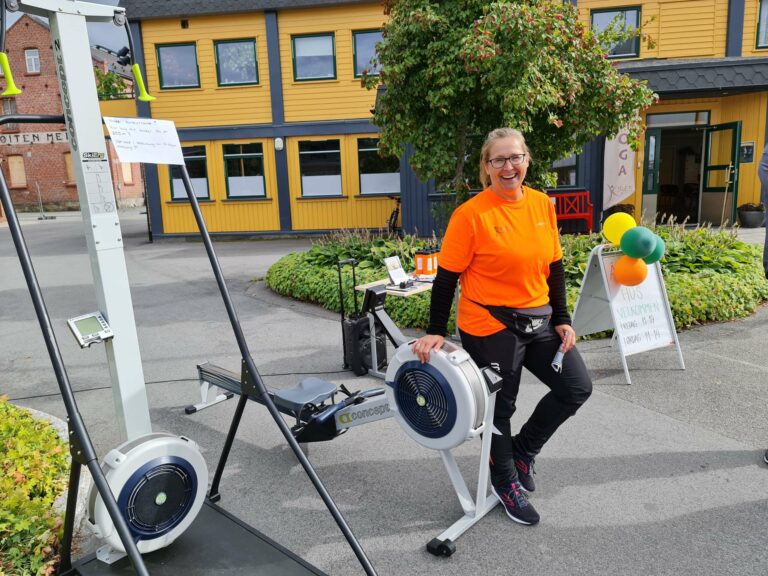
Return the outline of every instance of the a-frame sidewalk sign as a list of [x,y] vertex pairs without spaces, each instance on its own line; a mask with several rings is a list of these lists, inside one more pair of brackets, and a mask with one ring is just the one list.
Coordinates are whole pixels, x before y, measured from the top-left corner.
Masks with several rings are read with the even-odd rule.
[[609,330],[614,330],[613,342],[617,343],[627,383],[631,383],[626,357],[635,354],[673,345],[677,350],[681,369],[685,369],[682,352],[679,344],[659,262],[648,265],[648,275],[642,283],[636,286],[619,285],[613,278],[613,266],[624,253],[610,245],[598,245],[591,251],[573,315],[573,326],[579,336],[583,336]]

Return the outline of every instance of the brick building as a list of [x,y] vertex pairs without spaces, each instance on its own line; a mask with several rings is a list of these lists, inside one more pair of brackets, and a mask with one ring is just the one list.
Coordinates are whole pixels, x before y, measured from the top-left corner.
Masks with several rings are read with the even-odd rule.
[[[6,124],[0,126],[0,162],[15,205],[20,209],[35,209],[38,205],[38,192],[46,209],[74,209],[79,207],[78,194],[71,162],[70,149],[64,124]],[[23,92],[17,96],[0,98],[3,115],[16,114],[62,115],[61,96],[54,66],[54,57],[49,28],[46,21],[28,15],[24,15],[7,30],[6,49],[15,83]],[[139,164],[120,164],[113,148],[108,141],[108,151],[115,193],[119,206],[134,206],[143,204],[144,187]],[[112,70],[114,68],[103,63],[111,56],[105,52],[102,56],[94,55],[94,65]],[[0,82],[5,89],[4,79],[0,77]]]

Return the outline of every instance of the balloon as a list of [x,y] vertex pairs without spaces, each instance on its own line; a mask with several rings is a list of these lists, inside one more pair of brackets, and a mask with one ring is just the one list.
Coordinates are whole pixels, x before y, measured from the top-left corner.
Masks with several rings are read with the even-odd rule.
[[636,222],[632,216],[624,212],[617,212],[608,217],[603,224],[603,234],[609,242],[615,245],[618,245],[624,233],[628,230],[636,226]]
[[653,252],[657,244],[656,240],[657,236],[648,228],[641,226],[636,226],[628,230],[623,234],[620,240],[620,246],[622,251],[626,255],[633,258],[645,258]]
[[647,276],[648,272],[646,263],[641,259],[632,258],[625,255],[619,258],[616,262],[613,269],[613,275],[616,282],[626,286],[635,286],[642,283]]
[[647,264],[653,264],[658,261],[664,256],[665,252],[665,244],[662,238],[655,234],[656,244],[654,250],[647,256],[643,258],[644,262]]

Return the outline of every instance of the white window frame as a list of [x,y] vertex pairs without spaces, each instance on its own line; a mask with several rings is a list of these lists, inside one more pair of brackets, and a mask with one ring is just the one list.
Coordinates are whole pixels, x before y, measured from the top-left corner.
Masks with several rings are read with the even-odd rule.
[[41,66],[39,50],[35,48],[24,49],[27,73],[32,74],[36,74],[41,72]]

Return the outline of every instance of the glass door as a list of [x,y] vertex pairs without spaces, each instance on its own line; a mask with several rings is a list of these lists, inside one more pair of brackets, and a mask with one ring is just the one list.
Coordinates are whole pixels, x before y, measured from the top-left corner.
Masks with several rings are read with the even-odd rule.
[[658,209],[658,200],[661,156],[660,152],[661,148],[661,128],[647,128],[646,133],[643,181],[642,205],[641,214],[645,219],[655,219]]
[[709,222],[716,226],[734,222],[735,216],[735,206],[738,189],[739,161],[739,149],[741,126],[741,121],[711,126],[705,129],[704,158],[702,169],[703,180],[699,222],[704,223]]

